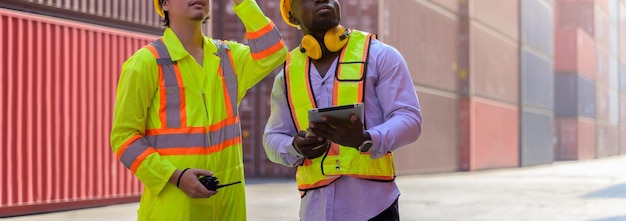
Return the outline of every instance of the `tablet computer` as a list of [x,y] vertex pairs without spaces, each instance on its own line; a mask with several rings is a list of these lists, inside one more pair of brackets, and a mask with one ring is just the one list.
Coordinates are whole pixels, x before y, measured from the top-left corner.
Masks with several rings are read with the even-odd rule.
[[309,122],[323,122],[321,117],[324,115],[330,116],[340,120],[349,121],[352,114],[356,114],[363,123],[364,107],[363,103],[358,103],[356,104],[352,104],[337,106],[322,108],[315,108],[308,111]]

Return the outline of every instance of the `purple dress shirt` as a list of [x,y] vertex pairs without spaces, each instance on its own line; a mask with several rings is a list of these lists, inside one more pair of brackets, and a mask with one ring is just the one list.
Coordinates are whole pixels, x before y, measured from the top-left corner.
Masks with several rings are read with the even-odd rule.
[[[374,39],[370,48],[370,55],[368,63],[364,97],[366,130],[371,135],[373,144],[370,150],[372,158],[381,158],[383,154],[413,142],[420,136],[422,119],[419,103],[408,68],[401,54],[394,48]],[[360,179],[347,176],[343,176],[335,182],[325,187],[307,191],[301,199],[300,214],[301,221],[340,220],[367,220],[379,214],[391,205],[401,195],[395,182],[383,182]],[[264,147],[270,161],[292,167],[298,165],[304,160],[292,145],[293,138],[297,133],[292,120],[285,93],[284,82],[284,75],[282,71],[275,79],[271,96],[271,114],[265,129],[264,138]],[[332,100],[335,71],[337,63],[337,58],[323,78],[315,67],[311,68],[310,81],[319,108],[332,106]]]

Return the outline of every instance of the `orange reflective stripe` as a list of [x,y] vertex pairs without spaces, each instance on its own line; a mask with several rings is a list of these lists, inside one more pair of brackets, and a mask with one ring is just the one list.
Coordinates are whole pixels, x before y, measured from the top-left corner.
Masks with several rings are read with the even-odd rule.
[[159,57],[155,47],[152,45],[146,45],[145,48],[149,50],[154,56],[156,58],[158,58]]
[[270,32],[274,29],[275,26],[273,22],[270,22],[269,24],[259,30],[255,32],[247,32],[246,34],[246,38],[250,40],[258,38]]
[[203,147],[199,147],[169,148],[162,148],[157,150],[158,153],[163,156],[170,155],[192,155],[196,154],[207,155],[214,153],[219,152],[229,147],[243,143],[241,137],[236,137],[238,138],[233,138],[225,141],[219,144],[213,145],[207,148]]
[[118,159],[122,159],[121,158],[123,154],[130,145],[139,139],[143,138],[142,137],[141,135],[134,135],[121,145],[119,149],[117,150],[116,155]]
[[284,48],[285,44],[283,40],[281,39],[279,42],[264,50],[260,52],[256,53],[251,53],[251,57],[252,56],[254,60],[260,60],[266,57],[271,55],[276,52]]
[[298,122],[298,118],[295,110],[293,98],[294,97],[293,93],[290,88],[290,84],[287,82],[291,82],[290,71],[291,70],[287,67],[290,67],[291,57],[291,53],[287,56],[286,60],[286,64],[284,69],[285,83],[285,89],[287,92],[289,102],[288,103],[290,107],[292,118],[293,119],[295,123],[294,124],[296,127],[296,131],[300,131],[300,125],[296,122]]
[[326,186],[338,179],[340,177],[336,177],[334,178],[324,179],[319,181],[312,184],[304,184],[298,185],[298,189],[301,190],[307,190],[324,186]]
[[308,166],[314,163],[308,158],[304,158],[303,161],[302,165],[300,166]]
[[161,127],[163,128],[167,128],[167,114],[166,109],[167,105],[167,90],[165,90],[165,82],[164,80],[162,66],[160,65],[158,66],[159,72],[159,85],[161,85],[161,87],[159,95],[160,106],[159,107],[159,118],[161,123]]
[[236,117],[232,117],[222,120],[222,121],[212,125],[208,127],[208,132],[213,132],[221,129],[229,125],[235,124],[240,122],[239,116],[234,116]]
[[155,152],[154,148],[149,148],[144,151],[144,152],[140,154],[132,164],[130,168],[129,168],[132,173],[136,173],[136,171],[141,164],[150,154],[155,153]]
[[[159,118],[164,128],[167,128],[167,124],[165,123],[167,118],[166,117],[165,107],[166,101],[165,97],[166,95],[166,91],[162,90],[160,92],[160,97]],[[160,87],[165,87],[165,83],[163,75],[163,70],[161,65],[157,65],[158,71],[158,83]],[[145,48],[149,50],[153,55],[156,58],[160,58],[160,57],[155,47],[151,44],[150,45],[146,45]],[[162,42],[162,39],[158,39],[161,40]]]
[[340,151],[339,152],[340,148],[340,145],[339,145],[335,143],[331,143],[330,147],[328,151],[327,156],[334,156],[339,155]]
[[160,129],[156,129],[146,130],[146,136],[158,135],[171,134],[192,134],[205,133],[207,132],[207,128],[203,127],[187,127],[185,128],[174,128]]

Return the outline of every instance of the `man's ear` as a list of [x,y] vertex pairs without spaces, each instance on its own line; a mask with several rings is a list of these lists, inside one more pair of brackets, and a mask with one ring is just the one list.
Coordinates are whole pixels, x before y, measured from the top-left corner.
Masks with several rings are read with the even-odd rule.
[[291,11],[289,11],[289,21],[294,24],[296,25],[300,25],[300,23],[293,15]]

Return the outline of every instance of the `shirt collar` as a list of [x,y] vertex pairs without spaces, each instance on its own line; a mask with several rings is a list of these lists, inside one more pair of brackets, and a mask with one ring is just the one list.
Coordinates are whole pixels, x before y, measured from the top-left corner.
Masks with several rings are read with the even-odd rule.
[[[190,55],[185,49],[179,39],[170,27],[165,29],[163,36],[163,40],[173,61],[177,61],[185,57]],[[204,50],[206,55],[206,52],[214,53],[218,50],[215,45],[209,37],[203,35],[204,41]]]

